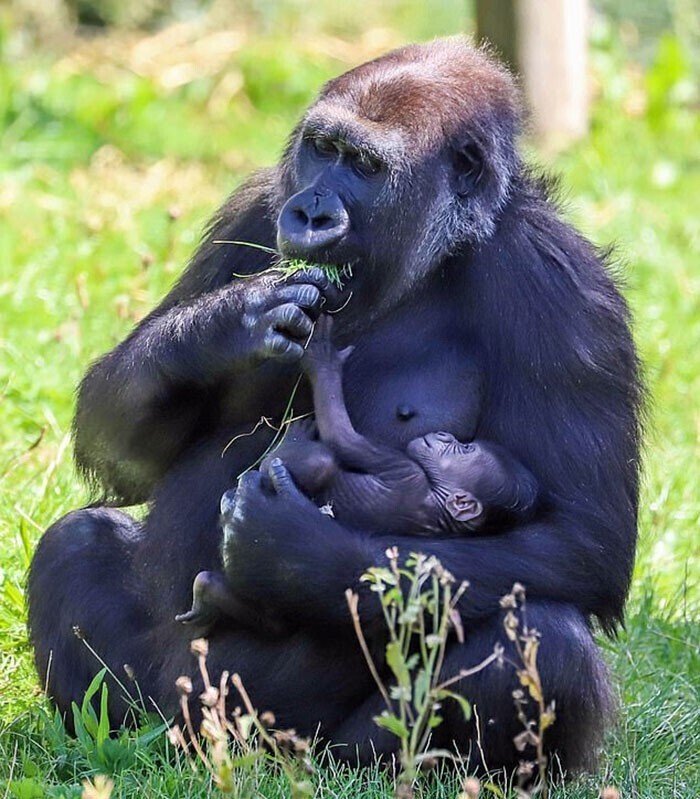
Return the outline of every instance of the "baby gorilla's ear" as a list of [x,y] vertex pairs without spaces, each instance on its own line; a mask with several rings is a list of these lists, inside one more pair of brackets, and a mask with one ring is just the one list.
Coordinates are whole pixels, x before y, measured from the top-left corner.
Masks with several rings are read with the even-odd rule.
[[481,502],[469,492],[463,491],[458,491],[450,494],[446,501],[446,507],[448,511],[455,520],[462,522],[467,522],[478,518],[483,512],[483,507]]

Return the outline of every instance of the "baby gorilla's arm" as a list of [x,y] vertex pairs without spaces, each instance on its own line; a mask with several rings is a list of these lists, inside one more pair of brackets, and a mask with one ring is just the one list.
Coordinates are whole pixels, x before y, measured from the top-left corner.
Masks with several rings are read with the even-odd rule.
[[339,353],[331,341],[332,317],[324,313],[317,321],[313,336],[307,345],[302,361],[302,365],[312,384],[316,423],[321,441],[330,447],[342,461],[343,466],[372,473],[394,466],[398,456],[395,451],[371,442],[356,431],[349,417],[344,399],[342,383],[342,368],[344,362],[350,354],[351,347]]
[[193,602],[191,610],[174,618],[181,623],[195,625],[201,629],[200,634],[206,635],[222,616],[231,618],[246,627],[277,637],[284,633],[284,625],[263,611],[238,599],[233,593],[223,574],[210,571],[202,571],[197,574],[193,583]]

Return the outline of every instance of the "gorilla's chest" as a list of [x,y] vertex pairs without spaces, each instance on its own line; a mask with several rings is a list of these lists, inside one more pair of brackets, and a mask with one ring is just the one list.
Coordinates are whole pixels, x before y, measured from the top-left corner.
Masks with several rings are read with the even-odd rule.
[[483,385],[482,370],[476,352],[438,336],[432,338],[422,336],[419,342],[405,337],[393,341],[385,336],[379,341],[361,342],[346,363],[343,382],[346,402],[350,416],[358,430],[366,436],[402,448],[412,439],[432,431],[448,431],[462,441],[474,437],[482,402]]

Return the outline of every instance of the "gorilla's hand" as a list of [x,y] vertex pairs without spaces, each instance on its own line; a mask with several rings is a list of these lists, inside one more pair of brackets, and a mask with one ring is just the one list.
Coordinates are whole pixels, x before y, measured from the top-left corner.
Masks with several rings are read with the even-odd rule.
[[272,457],[266,471],[250,471],[241,477],[235,490],[227,492],[222,496],[221,505],[224,540],[223,552],[225,569],[231,583],[237,592],[254,598],[258,592],[266,593],[271,584],[292,580],[297,570],[311,570],[310,553],[313,541],[334,531],[320,530],[326,518],[319,512],[319,508],[297,488],[289,472],[280,458]]
[[347,530],[319,510],[295,485],[288,471],[279,458],[271,460],[268,475],[251,471],[242,477],[235,492],[227,492],[222,499],[222,515],[224,530],[224,569],[234,591],[247,601],[264,603],[274,612],[286,615],[298,622],[321,623],[329,619],[348,618],[343,589],[354,585],[371,560],[363,545],[362,537]]
[[331,308],[336,304],[337,292],[321,269],[311,268],[294,273],[286,279],[281,279],[279,275],[259,275],[248,280],[235,284],[236,293],[242,300],[242,312],[240,319],[245,333],[246,355],[252,360],[257,361],[272,358],[288,362],[299,361],[304,353],[304,346],[312,333],[314,321],[319,317],[322,307]]

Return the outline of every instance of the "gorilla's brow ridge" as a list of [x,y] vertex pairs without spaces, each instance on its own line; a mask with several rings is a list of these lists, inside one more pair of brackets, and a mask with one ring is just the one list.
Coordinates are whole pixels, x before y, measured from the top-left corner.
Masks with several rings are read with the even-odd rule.
[[360,118],[344,109],[336,108],[326,103],[318,103],[305,118],[301,136],[306,137],[318,135],[333,140],[346,142],[360,153],[366,153],[378,158],[388,166],[398,169],[404,163],[407,150],[407,142],[403,134],[398,129],[389,129],[380,123]]

